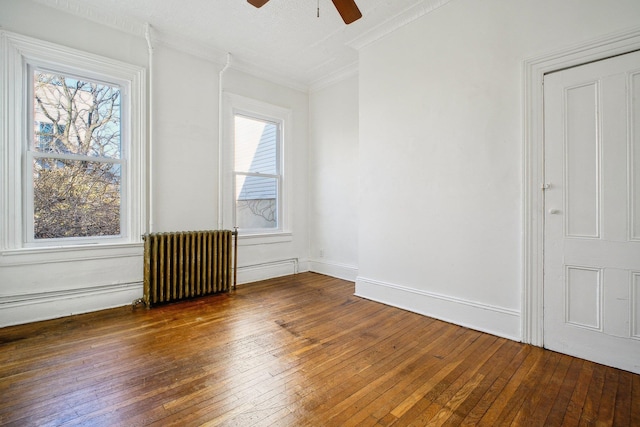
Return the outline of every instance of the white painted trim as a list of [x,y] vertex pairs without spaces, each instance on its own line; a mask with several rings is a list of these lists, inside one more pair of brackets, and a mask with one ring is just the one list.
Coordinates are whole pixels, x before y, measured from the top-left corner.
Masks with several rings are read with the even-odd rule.
[[[208,44],[176,34],[162,33],[158,31],[154,31],[154,40],[157,44],[184,54],[210,62],[217,65],[221,68],[225,65],[228,53],[218,48]],[[247,61],[238,56],[234,56],[233,62],[229,68],[236,71],[288,88],[305,93],[309,92],[309,85],[289,75],[282,74],[263,67],[261,65]]]
[[[37,3],[63,11],[134,36],[144,38],[147,23],[128,16],[117,15],[105,8],[92,6],[77,0],[33,0]],[[174,33],[154,31],[153,40],[158,44],[172,49],[222,66],[225,62],[227,53],[214,46]],[[237,62],[232,68],[247,74],[269,81],[273,83],[306,93],[310,87],[304,82],[298,81],[292,76],[284,75],[264,68],[257,64],[251,63],[237,58]]]
[[141,297],[143,292],[142,282],[98,286],[94,287],[5,296],[0,296],[0,327],[26,323],[84,313],[128,305],[134,300]]
[[222,225],[228,229],[233,229],[235,225],[234,176],[235,171],[233,162],[234,142],[234,114],[239,113],[246,114],[250,116],[270,120],[280,124],[280,165],[279,172],[280,180],[279,209],[278,213],[279,223],[279,230],[273,231],[239,230],[239,247],[247,244],[278,243],[292,239],[292,215],[293,183],[290,177],[293,167],[293,111],[287,108],[229,92],[223,92],[223,133],[222,160],[219,172],[219,179],[222,184],[223,191],[218,195],[222,213]]
[[0,225],[3,237],[0,243],[0,250],[12,250],[24,248],[30,245],[29,240],[24,238],[25,222],[25,204],[23,200],[23,191],[28,191],[21,179],[25,174],[22,159],[24,146],[19,146],[16,141],[23,145],[27,126],[23,114],[28,107],[25,95],[27,88],[26,67],[30,65],[50,67],[55,70],[74,72],[82,76],[121,85],[128,114],[123,119],[123,126],[127,131],[123,138],[124,162],[128,164],[123,180],[123,201],[125,205],[122,236],[118,238],[48,242],[39,243],[37,247],[97,244],[115,244],[140,243],[144,227],[143,220],[146,216],[146,193],[145,189],[147,132],[146,123],[146,70],[141,67],[90,53],[10,32],[0,30],[0,49],[5,67],[0,74],[2,90],[7,99],[0,118],[7,129],[0,140],[3,169],[3,185],[0,189],[1,208],[7,219]]
[[361,49],[402,27],[423,16],[447,4],[450,0],[424,0],[413,5],[396,15],[386,20],[380,24],[344,44],[357,50]]
[[139,257],[143,256],[143,243],[137,243],[135,244],[105,245],[92,245],[65,247],[51,247],[18,249],[14,250],[0,251],[0,267],[38,265],[55,263],[72,262],[118,258]]
[[281,232],[279,233],[251,234],[244,234],[246,235],[239,234],[238,239],[238,246],[250,246],[281,243],[289,242],[293,241],[293,234],[290,232]]
[[237,277],[237,284],[241,285],[258,281],[285,276],[292,275],[302,272],[309,271],[309,262],[306,260],[300,260],[296,258],[289,259],[270,261],[262,263],[250,265],[238,266]]
[[631,297],[631,303],[629,308],[630,312],[631,325],[630,326],[630,334],[631,338],[635,339],[640,340],[640,320],[638,310],[635,310],[634,307],[640,307],[640,272],[632,272],[630,277]]
[[66,12],[92,21],[135,36],[144,37],[145,31],[145,23],[130,17],[119,16],[111,12],[105,8],[99,8],[81,1],[75,0],[34,0],[34,2]]
[[161,32],[154,29],[152,38],[157,44],[191,56],[197,58],[213,63],[221,67],[226,63],[227,52],[213,46],[181,35],[171,33]]
[[311,82],[309,89],[310,93],[316,92],[340,82],[354,76],[357,76],[359,71],[359,64],[356,60],[356,62],[350,64]]
[[234,62],[231,67],[232,70],[235,70],[260,79],[268,81],[275,84],[308,94],[309,89],[309,85],[305,82],[298,80],[292,75],[287,75],[273,71],[264,67],[259,64],[247,61],[242,58],[234,56]]
[[[96,286],[92,287],[0,296],[0,328],[2,327],[33,322],[129,305],[135,300],[142,297],[143,291],[143,286],[142,282]],[[292,258],[238,267],[238,285],[305,272],[309,270],[309,261]]]
[[394,284],[386,283],[365,278],[357,277],[354,295],[448,322],[520,342],[520,311],[514,310],[480,303]]
[[[57,9],[62,11],[137,37],[145,38],[148,24],[130,16],[117,15],[104,7],[98,7],[75,0],[33,0],[37,3]],[[172,33],[161,32],[154,30],[151,35],[154,42],[195,57],[219,64],[224,64],[227,53],[215,47],[181,35]]]
[[330,261],[318,259],[309,260],[309,271],[333,277],[353,282],[356,281],[358,274],[358,267],[356,266],[332,262]]
[[523,142],[523,278],[521,327],[523,342],[539,346],[544,345],[543,314],[543,284],[544,210],[544,198],[542,186],[545,182],[544,171],[544,146],[543,77],[547,73],[640,49],[640,28],[636,27],[604,36],[593,40],[553,51],[524,61],[523,68],[523,113]]

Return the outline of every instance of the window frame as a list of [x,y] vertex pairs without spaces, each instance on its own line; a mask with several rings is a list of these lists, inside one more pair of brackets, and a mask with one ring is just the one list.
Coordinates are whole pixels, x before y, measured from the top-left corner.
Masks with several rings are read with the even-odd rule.
[[[277,144],[276,153],[278,191],[277,208],[277,227],[265,229],[239,229],[240,245],[247,245],[288,241],[292,240],[290,206],[292,190],[288,172],[290,167],[291,145],[292,113],[289,109],[231,93],[224,93],[224,110],[226,118],[224,122],[224,131],[222,181],[223,189],[220,202],[224,228],[233,229],[236,225],[236,202],[235,198],[237,173],[248,175],[245,171],[235,171],[235,119],[236,115],[277,124],[279,137]],[[257,176],[274,177],[270,174],[258,174]]]
[[[125,243],[128,235],[128,225],[127,216],[129,199],[127,189],[129,169],[127,160],[129,156],[131,141],[129,105],[130,82],[119,78],[106,80],[79,74],[76,66],[72,70],[67,66],[52,68],[40,65],[40,61],[30,61],[25,64],[26,71],[27,95],[29,109],[26,113],[26,123],[25,128],[28,134],[24,141],[23,150],[24,162],[23,166],[24,198],[24,233],[23,240],[25,247],[34,247],[59,245],[66,246],[80,244],[113,243]],[[33,219],[35,215],[34,206],[35,192],[33,178],[33,161],[38,158],[56,158],[68,160],[118,164],[121,168],[120,183],[120,234],[110,236],[94,236],[36,239]],[[39,152],[35,147],[37,143],[33,130],[35,122],[33,103],[34,95],[33,76],[36,71],[41,71],[116,87],[120,90],[120,128],[121,132],[120,145],[120,158],[112,159],[71,154],[62,154]]]
[[[233,113],[234,125],[233,139],[234,155],[234,162],[232,183],[234,196],[233,221],[234,228],[238,226],[237,210],[237,204],[238,200],[235,196],[238,194],[237,183],[239,176],[275,179],[276,183],[276,227],[270,228],[237,228],[242,232],[246,234],[269,234],[281,232],[282,230],[280,214],[282,210],[282,144],[282,136],[283,120],[256,114],[248,113],[241,109],[234,109]],[[235,118],[239,116],[248,119],[272,124],[276,126],[275,169],[275,173],[261,173],[246,171],[240,171],[236,169],[235,160],[236,147],[235,140]]]
[[[0,107],[0,116],[4,129],[0,137],[0,156],[4,171],[1,175],[0,206],[4,217],[0,225],[0,250],[2,254],[56,252],[62,254],[57,259],[66,259],[67,255],[77,257],[80,252],[74,249],[80,247],[98,247],[121,248],[141,244],[146,218],[146,188],[145,181],[146,167],[146,91],[145,68],[48,42],[5,31],[0,31],[0,56],[5,65],[0,71],[0,91],[3,101]],[[33,69],[61,74],[116,86],[121,89],[121,160],[122,169],[121,184],[121,228],[119,236],[102,236],[47,239],[35,239],[33,235],[33,216],[32,153],[34,119],[33,114]]]

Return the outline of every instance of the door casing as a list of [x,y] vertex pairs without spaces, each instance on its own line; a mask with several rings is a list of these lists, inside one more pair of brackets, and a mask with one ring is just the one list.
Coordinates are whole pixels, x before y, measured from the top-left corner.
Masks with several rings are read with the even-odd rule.
[[640,27],[634,29],[612,34],[584,43],[553,51],[541,56],[525,60],[523,67],[523,103],[523,122],[524,132],[523,161],[523,266],[521,317],[521,342],[543,347],[543,321],[544,305],[543,297],[544,197],[544,130],[543,79],[545,74],[551,72],[635,51],[640,49]]

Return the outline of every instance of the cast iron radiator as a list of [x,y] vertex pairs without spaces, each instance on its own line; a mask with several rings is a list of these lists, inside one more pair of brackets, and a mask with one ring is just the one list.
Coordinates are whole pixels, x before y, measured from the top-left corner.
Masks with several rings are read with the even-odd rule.
[[147,307],[162,303],[171,302],[194,297],[229,291],[232,285],[235,290],[237,246],[237,231],[223,230],[205,231],[153,233],[144,236],[144,292],[143,301]]

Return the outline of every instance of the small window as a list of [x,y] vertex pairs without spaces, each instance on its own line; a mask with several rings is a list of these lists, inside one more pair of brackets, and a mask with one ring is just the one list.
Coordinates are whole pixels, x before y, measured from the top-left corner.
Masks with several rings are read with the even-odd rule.
[[280,123],[252,116],[245,113],[235,113],[234,118],[234,179],[235,215],[235,226],[242,230],[274,231],[280,229],[279,217],[280,207],[281,180],[280,165],[281,138]]
[[222,227],[229,228],[237,227],[240,232],[239,245],[253,245],[291,241],[292,237],[291,222],[292,181],[291,162],[293,115],[290,109],[231,93],[225,93],[223,106],[224,122],[223,134],[225,143],[221,146],[221,162],[219,216]]
[[121,89],[116,85],[99,82],[55,72],[31,69],[32,119],[32,138],[27,154],[30,175],[28,181],[31,198],[27,202],[29,219],[27,223],[28,241],[68,238],[112,237],[121,235],[123,198],[121,193],[123,172],[122,139],[122,100]]

